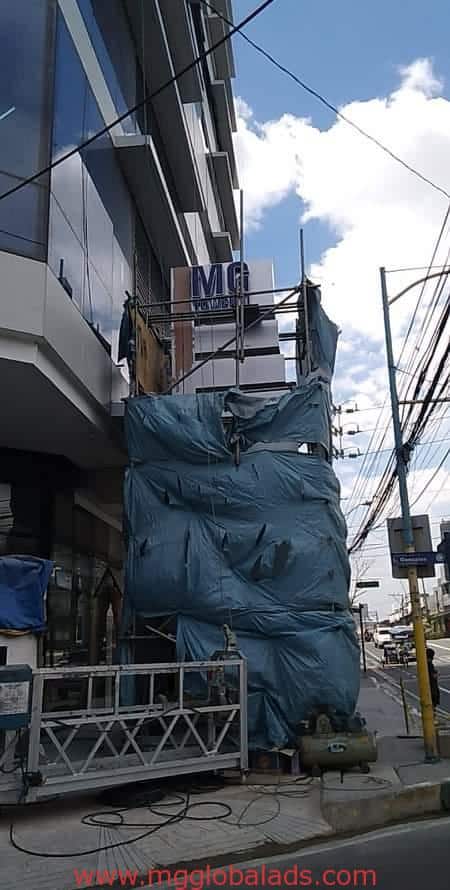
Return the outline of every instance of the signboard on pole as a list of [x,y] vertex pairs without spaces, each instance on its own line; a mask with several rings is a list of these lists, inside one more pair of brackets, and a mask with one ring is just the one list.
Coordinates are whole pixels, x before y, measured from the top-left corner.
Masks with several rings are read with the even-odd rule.
[[433,566],[437,560],[436,559],[436,553],[429,551],[431,552],[400,553],[392,553],[391,556],[392,563],[397,566],[415,567],[424,566]]
[[435,555],[433,551],[430,523],[428,515],[411,516],[413,532],[415,552],[410,554],[405,553],[403,534],[403,521],[402,517],[387,520],[388,536],[392,567],[392,577],[401,579],[408,577],[408,569],[412,567],[417,568],[417,573],[419,578],[435,577]]

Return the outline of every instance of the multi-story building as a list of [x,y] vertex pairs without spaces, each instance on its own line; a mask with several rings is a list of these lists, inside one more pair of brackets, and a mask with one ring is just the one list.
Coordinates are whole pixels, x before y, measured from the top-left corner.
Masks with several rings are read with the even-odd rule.
[[[126,459],[119,422],[111,408],[128,393],[125,372],[117,363],[118,336],[124,301],[129,293],[141,302],[142,347],[151,351],[152,390],[162,390],[167,364],[164,340],[146,327],[146,305],[170,302],[170,269],[231,261],[239,237],[233,190],[239,185],[232,138],[236,123],[231,81],[235,71],[231,43],[224,45],[152,98],[154,92],[228,32],[222,17],[194,0],[0,0],[0,286],[0,554],[25,553],[52,558],[56,566],[48,594],[47,662],[58,652],[79,651],[78,658],[97,658],[104,611],[115,582],[105,570],[111,569],[120,586],[122,477]],[[219,12],[230,20],[232,13],[230,0],[215,0]],[[39,171],[46,171],[31,183],[26,180]]]

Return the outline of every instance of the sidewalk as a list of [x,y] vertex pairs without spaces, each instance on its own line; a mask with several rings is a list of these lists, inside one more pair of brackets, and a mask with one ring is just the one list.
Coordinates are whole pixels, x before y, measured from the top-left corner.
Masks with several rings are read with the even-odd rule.
[[[192,810],[192,822],[188,819],[166,827],[135,843],[97,854],[74,856],[71,851],[84,851],[137,837],[144,833],[143,823],[154,825],[164,823],[168,817],[180,811],[180,802],[170,806],[166,802],[154,805],[159,817],[143,807],[126,812],[126,820],[141,825],[134,830],[115,828],[91,828],[80,823],[85,814],[108,809],[92,797],[31,805],[8,817],[7,810],[0,818],[0,860],[2,864],[2,887],[20,886],[21,890],[70,890],[76,886],[74,870],[100,871],[135,870],[141,875],[147,875],[149,869],[161,867],[198,867],[199,863],[215,864],[248,859],[250,855],[267,856],[275,855],[280,849],[294,849],[307,841],[330,835],[333,831],[321,814],[320,781],[316,779],[310,784],[293,783],[290,777],[264,777],[271,785],[228,786],[218,791],[204,793],[191,798],[192,805],[202,804],[201,810]],[[9,822],[12,817],[14,822],[14,835],[19,844],[34,851],[63,852],[68,858],[50,859],[29,856],[14,849],[9,842]],[[222,803],[232,810],[222,819],[223,810]]]
[[400,698],[389,682],[382,680],[377,672],[371,671],[362,678],[359,709],[367,721],[369,730],[377,733],[378,749],[378,762],[372,766],[370,775],[365,777],[355,772],[346,774],[341,785],[340,774],[328,773],[324,779],[321,802],[322,813],[337,833],[361,831],[406,819],[443,811],[450,788],[450,760],[443,759],[436,763],[425,763],[420,721],[416,712],[410,711],[410,738],[406,737],[405,720]]
[[[287,776],[250,776],[247,785],[227,785],[219,790],[192,795],[190,803],[203,805],[190,811],[190,817],[142,837],[146,830],[143,825],[158,826],[180,810],[180,801],[169,798],[155,807],[157,814],[141,807],[124,813],[127,822],[137,823],[136,828],[88,827],[80,821],[86,814],[108,809],[92,796],[38,804],[13,810],[5,809],[0,813],[0,853],[4,886],[20,886],[22,890],[73,890],[77,885],[73,869],[102,872],[129,869],[146,878],[149,869],[222,865],[294,850],[314,840],[324,839],[334,834],[358,832],[391,822],[442,810],[442,783],[450,779],[450,760],[425,765],[421,738],[399,739],[405,730],[401,707],[389,689],[370,672],[363,680],[359,707],[371,731],[378,731],[379,759],[367,776],[356,771],[345,774],[342,784],[340,773],[326,773],[324,779],[305,780]],[[16,851],[9,841],[9,823],[12,819],[15,839],[29,850],[63,854],[62,858],[43,858]],[[137,842],[106,851],[87,853],[94,849],[138,838]]]

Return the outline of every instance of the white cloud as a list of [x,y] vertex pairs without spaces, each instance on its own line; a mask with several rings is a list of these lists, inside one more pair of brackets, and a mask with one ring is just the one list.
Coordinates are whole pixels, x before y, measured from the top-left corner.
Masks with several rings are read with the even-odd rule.
[[[449,201],[339,119],[322,131],[308,119],[284,113],[276,120],[258,122],[242,99],[238,107],[239,129],[236,140],[241,182],[245,195],[247,226],[254,229],[270,222],[270,209],[291,194],[297,194],[308,248],[308,221],[317,220],[329,228],[331,245],[309,272],[321,284],[324,306],[342,330],[334,384],[335,401],[356,400],[360,409],[383,404],[388,392],[380,292],[379,267],[425,266],[429,260]],[[399,84],[390,95],[352,102],[341,108],[342,113],[444,189],[450,192],[450,103],[442,95],[443,83],[436,77],[430,59],[418,59],[399,69]],[[393,307],[391,319],[397,356],[417,295],[417,290]],[[450,474],[444,472],[430,487],[439,488],[433,507],[441,516],[450,513]],[[393,584],[385,553],[378,554],[376,568],[385,578],[380,595],[386,607]],[[343,461],[338,467],[344,492],[350,494],[358,468],[358,461]],[[369,430],[375,426],[380,411],[375,410],[345,417],[346,424]],[[416,276],[410,272],[388,276],[390,292],[395,294]],[[417,472],[410,479],[412,491],[419,492],[433,471],[419,468]],[[345,444],[367,450],[371,432],[349,439]],[[450,240],[447,231],[436,262],[445,263]],[[376,478],[363,478],[359,491],[374,491]],[[276,232],[273,237],[296,239],[296,232]],[[429,461],[436,467],[442,454],[436,453]],[[421,499],[418,509],[426,507],[431,497]],[[389,432],[383,447],[392,445],[392,436]],[[355,524],[362,514],[353,513]],[[385,410],[383,426],[390,415]]]
[[[241,102],[237,145],[241,182],[245,192],[247,226],[260,227],[267,210],[294,192],[303,201],[303,221],[315,219],[328,224],[336,242],[310,271],[322,283],[325,306],[343,327],[351,327],[381,339],[381,323],[378,268],[427,264],[446,208],[446,198],[432,189],[339,119],[327,130],[320,131],[307,119],[284,114],[279,119],[262,123],[255,120],[248,106]],[[400,86],[389,96],[361,102],[355,101],[341,109],[343,113],[445,189],[450,191],[450,102],[435,94],[442,84],[434,77],[430,60],[420,59],[402,70]],[[399,330],[408,305],[404,302],[394,324]],[[402,286],[404,279],[396,275],[394,286]]]
[[443,82],[435,77],[431,60],[427,58],[419,58],[408,66],[399,66],[399,72],[402,78],[402,89],[418,90],[429,96],[439,93],[443,87]]

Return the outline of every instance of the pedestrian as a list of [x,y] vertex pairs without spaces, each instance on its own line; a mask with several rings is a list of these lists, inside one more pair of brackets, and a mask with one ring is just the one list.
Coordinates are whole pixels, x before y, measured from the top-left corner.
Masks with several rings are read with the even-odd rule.
[[440,703],[440,692],[438,682],[438,673],[433,661],[436,652],[431,648],[427,648],[426,653],[430,683],[431,697],[434,710]]

